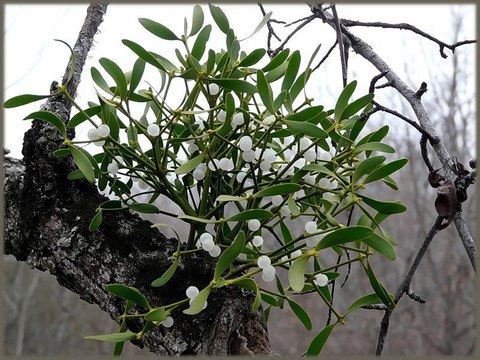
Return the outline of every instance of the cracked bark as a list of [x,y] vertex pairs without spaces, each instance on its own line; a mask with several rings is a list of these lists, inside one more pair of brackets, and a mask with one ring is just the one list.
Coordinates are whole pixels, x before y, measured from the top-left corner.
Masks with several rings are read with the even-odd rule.
[[[69,181],[66,175],[76,167],[70,158],[56,158],[51,154],[63,141],[56,129],[46,123],[34,120],[31,129],[24,135],[23,161],[4,157],[5,216],[4,220],[5,252],[41,271],[49,271],[57,280],[60,285],[76,293],[85,301],[96,304],[116,321],[123,311],[124,302],[108,293],[104,285],[111,283],[121,283],[136,287],[143,292],[153,306],[158,306],[172,302],[184,297],[185,290],[190,284],[205,285],[211,280],[212,267],[201,259],[193,258],[184,259],[171,281],[161,288],[151,288],[150,283],[164,272],[170,264],[169,256],[176,250],[176,240],[169,239],[150,227],[150,223],[126,211],[104,213],[104,221],[99,231],[92,233],[87,228],[97,206],[108,199],[99,194],[96,187],[83,180]],[[171,329],[160,327],[147,333],[142,340],[134,342],[140,347],[145,347],[159,355],[233,355],[238,354],[263,355],[272,354],[269,343],[267,330],[261,311],[252,312],[253,294],[237,288],[226,288],[211,294],[208,308],[197,316],[186,316],[179,310],[173,313],[175,324]],[[69,86],[69,92],[75,95],[87,55],[108,6],[104,4],[91,4],[88,9],[85,21],[74,48],[77,59],[75,74]],[[56,96],[50,98],[41,108],[54,112],[65,122],[69,119],[71,106],[65,98]],[[128,324],[132,331],[140,331],[139,322],[132,322]]]

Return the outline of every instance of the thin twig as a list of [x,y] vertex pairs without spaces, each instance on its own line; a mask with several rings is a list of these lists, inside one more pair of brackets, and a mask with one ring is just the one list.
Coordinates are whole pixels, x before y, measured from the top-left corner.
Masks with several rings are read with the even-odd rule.
[[388,73],[388,70],[386,70],[377,75],[373,77],[370,83],[369,89],[369,93],[374,93],[375,85],[378,80],[383,77]]
[[406,293],[411,299],[418,302],[423,304],[427,302],[421,297],[421,296],[417,294],[412,290],[411,291],[410,287]]
[[300,19],[299,19],[287,24],[284,22],[283,22],[285,25],[285,27],[288,27],[297,23],[308,19],[310,17],[308,16]]
[[[395,294],[394,303],[397,304],[403,295],[410,290],[410,285],[414,275],[435,235],[437,234],[440,229],[443,218],[441,216],[437,216],[436,220],[428,233],[413,262],[407,274]],[[376,353],[377,356],[383,355],[382,354],[389,326],[389,321],[394,308],[387,308],[381,322],[381,327],[378,338]]]
[[313,72],[320,67],[323,63],[328,57],[334,49],[338,43],[338,40],[335,41],[335,42],[327,52],[323,58],[320,61],[312,70],[312,72]]
[[[271,40],[272,36],[276,36],[275,37],[278,41],[282,41],[281,40],[275,32],[271,24],[271,22],[279,22],[270,19],[267,23],[268,32],[267,39],[267,51],[269,55],[269,56],[273,57],[273,51],[271,48]],[[259,6],[263,16],[266,16],[266,13],[261,3],[256,4]]]
[[424,161],[430,173],[431,172],[434,170],[434,169],[429,159],[428,153],[427,142],[427,136],[423,134],[420,140],[421,154]]
[[454,54],[455,48],[463,45],[476,43],[476,40],[466,40],[458,42],[452,44],[448,44],[440,40],[410,24],[406,23],[393,24],[381,22],[365,22],[342,19],[341,21],[344,26],[351,27],[355,26],[374,27],[390,28],[395,29],[408,30],[420,35],[438,44],[440,48],[440,53],[443,58],[448,58],[444,51],[445,47],[446,48],[450,49]]
[[423,135],[428,138],[431,142],[436,140],[418,124],[414,121],[410,119],[396,111],[390,109],[381,105],[377,102],[376,101],[372,101],[372,102],[376,107],[377,111],[383,111],[391,114],[403,120],[412,126],[416,129]]
[[316,18],[316,17],[317,16],[314,15],[310,16],[292,31],[287,37],[279,46],[278,48],[273,51],[273,55],[274,55],[281,51],[289,40],[293,37],[293,35],[299,31],[302,28]]
[[335,5],[332,5],[332,10],[335,27],[337,36],[337,40],[339,45],[340,57],[341,62],[342,74],[343,87],[346,87],[347,83],[347,65],[345,55],[344,43],[343,36],[340,24],[340,20],[339,20]]

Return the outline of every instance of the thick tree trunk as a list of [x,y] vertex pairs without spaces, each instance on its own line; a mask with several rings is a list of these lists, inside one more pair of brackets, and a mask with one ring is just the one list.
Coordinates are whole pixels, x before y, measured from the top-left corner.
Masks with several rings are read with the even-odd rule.
[[[70,157],[58,159],[51,154],[63,142],[57,130],[46,123],[34,120],[32,127],[24,136],[23,162],[5,156],[5,252],[37,269],[50,272],[61,285],[80,295],[83,300],[96,304],[116,321],[123,311],[124,302],[108,293],[105,284],[120,283],[136,287],[147,297],[153,306],[170,303],[184,297],[186,288],[190,285],[206,285],[211,279],[212,268],[202,260],[193,258],[180,264],[179,268],[169,283],[160,288],[151,288],[150,283],[164,272],[171,263],[169,257],[176,249],[176,240],[167,239],[146,221],[126,211],[106,212],[100,230],[93,233],[87,229],[97,206],[108,199],[98,193],[97,188],[84,180],[74,181],[67,180],[67,174],[75,168]],[[251,293],[235,288],[225,288],[209,296],[208,308],[196,316],[186,316],[179,310],[173,313],[175,324],[171,329],[159,327],[146,334],[144,338],[136,344],[160,355],[194,354],[198,355],[271,354],[267,331],[261,312],[251,312],[253,297]],[[80,80],[80,75],[95,34],[106,10],[106,5],[96,4],[88,7],[87,16],[74,49],[77,59],[74,79],[69,87],[70,93],[74,94]],[[66,122],[69,118],[71,105],[65,98],[56,96],[49,99],[42,109],[53,111]],[[129,327],[134,331],[140,330],[138,322],[130,322]]]

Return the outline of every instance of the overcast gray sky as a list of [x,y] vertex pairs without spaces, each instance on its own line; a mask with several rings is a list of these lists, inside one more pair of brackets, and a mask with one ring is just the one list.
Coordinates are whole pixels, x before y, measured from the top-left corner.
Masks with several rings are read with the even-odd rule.
[[[52,39],[61,39],[73,45],[85,16],[87,5],[37,5],[27,4],[15,5],[7,4],[5,8],[5,84],[5,99],[24,93],[47,94],[52,80],[60,80],[68,61],[69,53],[66,47]],[[95,99],[89,72],[90,66],[97,66],[99,57],[107,57],[116,61],[124,71],[130,70],[137,56],[121,43],[122,38],[138,42],[148,49],[166,53],[167,57],[176,58],[167,43],[146,32],[136,19],[146,17],[166,25],[178,34],[182,33],[184,16],[190,22],[193,5],[122,5],[110,4],[95,45],[86,66],[78,96],[79,103],[85,105],[88,100]],[[381,21],[395,23],[406,22],[412,24],[446,42],[450,42],[451,5],[346,5],[340,4],[337,8],[340,17],[354,20],[371,21]],[[406,53],[412,61],[409,72],[422,75],[417,82],[428,81],[428,76],[436,76],[428,68],[431,64],[422,56],[417,59],[412,55],[423,51],[438,55],[438,45],[407,31],[363,28],[354,27],[352,31],[369,43],[400,76],[404,76]],[[314,21],[299,33],[287,47],[301,49],[305,66],[310,54],[318,44],[323,43],[318,59],[322,57],[334,41],[334,32],[319,21]],[[28,106],[5,111],[5,146],[11,150],[14,157],[20,158],[23,134],[30,127],[30,122],[22,121],[25,116],[38,109],[41,103],[34,103]],[[317,72],[310,82],[313,90],[318,92],[319,84],[328,83],[328,93],[313,94],[317,102],[331,108],[334,104],[334,95],[340,91],[341,79],[337,50],[332,55],[331,64],[326,63],[324,68]],[[257,5],[253,4],[224,5],[222,7],[239,39],[247,36],[256,26],[262,17]],[[273,18],[290,22],[309,15],[309,9],[304,3],[292,5],[265,4],[266,12],[273,11]],[[350,78],[357,77],[364,81],[362,92],[367,92],[369,79],[377,73],[371,66],[351,55],[352,60]],[[466,38],[475,38],[475,5],[461,5],[467,15],[464,22]],[[266,28],[241,45],[247,50],[266,46]],[[214,26],[211,39],[217,50],[224,46],[223,34]],[[213,24],[207,6],[203,5],[207,23]],[[291,28],[284,30],[278,25],[276,30],[285,36]]]

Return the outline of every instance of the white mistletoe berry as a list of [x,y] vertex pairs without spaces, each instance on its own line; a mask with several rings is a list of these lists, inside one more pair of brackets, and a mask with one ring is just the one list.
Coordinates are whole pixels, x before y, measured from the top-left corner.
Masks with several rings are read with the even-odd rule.
[[274,280],[275,278],[275,273],[276,271],[274,266],[270,265],[269,265],[262,270],[262,279],[266,282],[270,282]]
[[252,239],[252,244],[257,247],[258,247],[262,246],[264,241],[262,237],[257,235]]
[[93,128],[89,129],[89,130],[87,134],[88,139],[89,137],[89,140],[96,140],[100,138],[99,133],[97,128]]
[[162,324],[165,328],[169,328],[173,325],[174,321],[172,317],[171,318],[170,316],[166,318],[162,323]]
[[210,95],[214,96],[218,94],[220,90],[219,86],[217,84],[213,83],[211,84],[209,84],[209,91]]
[[199,293],[199,289],[195,286],[189,286],[186,290],[186,296],[190,299],[194,299]]
[[150,136],[155,137],[159,135],[160,131],[160,127],[156,124],[149,124],[147,128],[147,132]]
[[305,225],[305,231],[308,233],[313,233],[317,231],[318,227],[317,228],[317,223],[314,221],[308,221]]
[[217,257],[221,254],[221,250],[220,246],[216,245],[214,245],[213,249],[209,251],[209,255],[212,257]]
[[261,225],[259,220],[255,219],[253,219],[248,221],[248,227],[250,231],[255,231],[259,230]]
[[314,283],[320,287],[326,286],[328,283],[328,277],[324,274],[317,274],[314,280]]
[[266,267],[271,265],[271,260],[268,256],[264,255],[261,255],[257,260],[257,264],[259,268],[265,269]]
[[101,124],[97,129],[98,130],[98,134],[101,138],[105,138],[109,136],[110,132],[110,130],[109,126],[105,124]]

